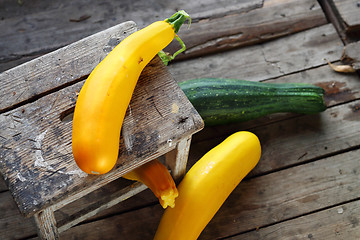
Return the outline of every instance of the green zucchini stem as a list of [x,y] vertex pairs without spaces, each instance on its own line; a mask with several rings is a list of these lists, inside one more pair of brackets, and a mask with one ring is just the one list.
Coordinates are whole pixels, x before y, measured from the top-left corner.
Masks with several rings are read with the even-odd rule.
[[164,20],[164,21],[169,23],[174,29],[175,33],[179,33],[178,32],[181,26],[186,20],[187,19],[189,19],[189,26],[190,28],[191,20],[191,19],[188,13],[187,14],[184,10],[180,10],[170,17]]
[[185,51],[186,50],[186,46],[184,42],[182,41],[178,35],[175,35],[175,39],[178,41],[181,46],[181,48],[172,55],[169,55],[171,54],[164,52],[162,49],[158,54],[159,56],[165,65],[167,66],[169,62],[173,60],[177,55]]

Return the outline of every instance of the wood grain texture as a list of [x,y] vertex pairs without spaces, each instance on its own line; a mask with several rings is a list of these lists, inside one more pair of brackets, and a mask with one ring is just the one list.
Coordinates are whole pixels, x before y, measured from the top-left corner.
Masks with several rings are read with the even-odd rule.
[[37,224],[38,235],[41,240],[55,239],[59,239],[59,235],[53,209],[52,207],[47,207],[49,208],[45,209],[34,215],[36,226]]
[[167,166],[171,169],[171,173],[173,177],[175,182],[180,182],[180,181],[184,176],[186,172],[186,170],[188,158],[191,142],[192,137],[191,136],[183,139],[177,143],[177,148],[170,152],[166,154],[165,162]]
[[[6,69],[124,21],[133,20],[141,27],[155,20],[163,19],[184,6],[194,19],[193,24],[188,31],[184,26],[179,33],[189,34],[189,41],[198,44],[198,50],[205,49],[199,57],[193,56],[194,61],[185,58],[168,66],[177,81],[203,76],[224,77],[272,82],[306,82],[322,86],[326,91],[325,100],[329,108],[324,113],[308,116],[292,114],[275,114],[249,122],[214,128],[206,128],[193,136],[190,150],[189,167],[207,151],[228,135],[239,130],[250,130],[258,133],[263,144],[264,156],[257,169],[239,185],[206,229],[201,239],[213,239],[218,236],[233,239],[359,239],[359,160],[359,106],[360,83],[358,74],[341,74],[332,71],[323,58],[340,65],[345,42],[349,55],[353,53],[350,42],[359,40],[358,36],[350,36],[334,2],[346,5],[347,1],[316,1],[276,0],[252,1],[248,0],[152,1],[119,1],[107,0],[90,4],[89,0],[70,1],[22,1],[24,5],[19,5],[17,1],[5,0],[0,2],[0,71]],[[152,239],[163,210],[149,189],[98,214],[60,235],[65,239]],[[34,219],[22,217],[4,182],[0,180],[0,239],[37,239]],[[116,194],[120,187],[129,186],[120,179],[115,180],[79,199],[74,201],[55,212],[57,221],[63,224],[77,212],[90,206],[99,207],[96,203]],[[13,131],[22,124],[22,108],[12,108],[11,114],[5,117]],[[2,145],[8,140],[0,137],[0,150],[15,149],[21,145]],[[230,34],[240,32],[239,26],[254,34],[247,39],[242,39],[243,35]],[[266,26],[274,32],[257,39],[256,34],[264,33],[268,29],[252,28],[252,24],[257,27]],[[224,45],[230,49],[214,55],[206,50],[216,49],[217,43],[220,50]],[[323,25],[324,15],[316,2],[320,2],[331,24]],[[17,132],[12,132],[11,141],[24,137]],[[201,30],[205,24],[210,30],[198,34],[191,29]],[[333,11],[333,16],[329,15],[324,3]],[[251,45],[235,46],[243,40]],[[28,148],[36,148],[33,142],[29,141]],[[20,171],[18,181],[26,179]],[[53,149],[58,149],[57,142],[53,141]],[[50,129],[42,140],[46,142]],[[211,39],[211,30],[217,35]],[[226,24],[226,20],[231,20],[233,24]],[[196,40],[192,35],[203,37]],[[217,27],[217,23],[222,23],[221,29]],[[68,202],[61,200],[59,206]],[[279,6],[292,6],[287,9]],[[356,18],[357,14],[347,15]],[[347,12],[356,11],[355,7]],[[274,21],[277,25],[268,25]],[[0,136],[4,133],[0,128]]]
[[127,22],[118,25],[86,38],[53,52],[11,69],[0,74],[0,80],[2,88],[0,90],[1,101],[0,106],[0,113],[4,112],[9,109],[13,108],[27,101],[32,101],[44,95],[55,91],[70,84],[76,83],[80,80],[85,78],[92,70],[119,42],[132,33],[137,30],[135,22]]
[[[287,1],[275,4],[267,3],[275,1],[264,1],[264,6],[244,13],[239,11],[225,17],[219,18],[215,16],[193,23],[189,29],[184,29],[178,34],[186,44],[187,49],[184,53],[178,56],[176,60],[181,60],[210,54],[236,48],[260,43],[326,24],[327,22],[325,16],[316,0],[306,0],[299,4],[294,1]],[[167,48],[172,53],[179,47],[177,43],[174,43]]]
[[[220,226],[226,226],[226,234],[234,234],[249,230],[269,224],[282,221],[321,209],[325,206],[334,206],[360,197],[360,193],[358,183],[360,176],[358,173],[360,166],[357,156],[359,152],[354,151],[343,155],[324,159],[257,178],[245,182],[236,189],[227,200],[222,208],[205,230],[202,235],[204,240],[212,236],[226,237],[222,235],[225,230]],[[266,161],[264,158],[260,161]]]
[[132,184],[119,189],[116,193],[104,195],[96,199],[96,201],[92,204],[87,204],[81,208],[81,205],[77,208],[75,213],[69,216],[61,222],[58,221],[57,227],[59,232],[62,232],[98,214],[104,210],[109,208],[125,200],[130,198],[139,193],[147,188],[145,185],[137,182]]
[[343,55],[342,57],[343,61],[348,62],[346,63],[351,64],[352,67],[357,70],[360,70],[360,41],[352,43],[351,43],[345,46]]
[[[159,58],[155,58],[145,69],[141,76],[131,102],[123,126],[122,137],[120,141],[120,155],[114,171],[102,176],[88,176],[78,169],[72,157],[71,144],[71,120],[62,121],[64,113],[69,113],[76,103],[76,94],[81,88],[83,81],[57,91],[16,109],[0,114],[1,143],[2,147],[0,161],[2,173],[23,215],[31,215],[48,206],[57,202],[73,195],[79,197],[100,187],[124,174],[128,171],[175,148],[177,142],[185,136],[189,136],[202,128],[203,124],[202,120],[179,87],[166,70]],[[175,104],[177,111],[172,111]],[[184,118],[187,121],[179,121]]]
[[235,0],[228,1],[224,0],[210,0],[188,1],[183,0],[173,1],[168,0],[156,1],[153,0],[149,1],[134,2],[130,0],[120,1],[107,0],[99,2],[95,2],[88,0],[73,1],[69,0],[62,1],[61,3],[39,1],[35,3],[23,1],[21,5],[14,1],[6,0],[0,2],[0,27],[2,30],[0,33],[0,71],[3,71],[38,56],[49,52],[64,46],[88,36],[126,21],[131,20],[136,22],[140,29],[155,21],[162,20],[174,14],[177,10],[184,9],[188,11],[194,19],[209,18],[214,14],[217,16],[222,16],[229,13],[245,11],[262,6],[262,0],[258,0],[254,1],[246,0],[239,1]]
[[332,25],[328,24],[323,26],[298,33],[285,38],[278,39],[267,43],[215,54],[179,62],[169,65],[169,69],[176,81],[184,81],[189,79],[205,77],[231,78],[244,79],[254,81],[259,81],[277,77],[312,68],[325,64],[324,57],[330,61],[338,60],[341,57],[343,46],[341,41],[338,36],[336,31]]
[[1,238],[5,240],[16,239],[23,239],[33,235],[37,234],[34,218],[24,218],[20,213],[17,206],[12,197],[10,191],[0,193],[0,210],[1,214],[0,221],[0,230]]
[[[358,173],[360,169],[358,158],[359,150],[336,156],[278,172],[242,182],[233,192],[203,232],[199,239],[215,239],[229,236],[277,222],[322,209],[324,205],[328,206],[340,204],[360,197],[360,191],[358,183],[360,177]],[[136,210],[131,215],[127,213],[84,225],[78,226],[62,234],[65,239],[75,236],[82,239],[99,239],[97,228],[104,227],[106,232],[111,232],[113,236],[103,236],[107,239],[114,239],[111,237],[120,235],[125,239],[151,239],[156,231],[156,227],[161,217],[162,211],[159,205]],[[329,219],[333,225],[337,219]],[[145,228],[143,232],[136,232],[140,228]],[[117,222],[116,226],[109,222]],[[271,182],[272,188],[268,187]]]
[[360,8],[360,4],[358,1],[350,0],[333,0],[335,6],[337,10],[340,15],[340,18],[344,23],[347,32],[360,31],[360,18],[359,14]]
[[[349,105],[341,105],[347,102],[351,102],[359,98],[360,90],[359,79],[353,75],[335,73],[327,65],[320,67],[270,80],[270,82],[304,82],[313,84],[317,84],[325,88],[326,92],[326,101],[329,107],[340,106],[336,109],[346,109]],[[231,133],[240,129],[261,129],[264,125],[268,125],[273,117],[269,117],[268,119],[261,122],[253,123],[245,123],[241,125],[228,126],[218,129],[205,129],[195,135],[190,150],[189,167],[207,151],[221,141],[221,137]],[[120,179],[99,189],[95,192],[55,212],[57,219],[61,223],[67,219],[78,210],[90,204],[96,204],[96,199],[100,199],[104,196],[110,196],[116,192],[117,186],[122,186]],[[271,142],[275,142],[281,140],[271,139],[268,141],[267,146],[262,146],[277,155],[276,151],[281,153],[283,149],[295,149],[305,155],[298,160],[294,159],[291,151],[287,151],[282,158],[285,158],[283,162],[274,157],[270,162],[273,165],[277,166],[277,162],[282,162],[281,168],[289,168],[294,161],[298,164],[319,157],[319,155],[310,155],[306,152],[309,146],[305,145],[301,147],[293,147],[299,142],[295,133],[289,141],[280,148],[277,145],[271,146]],[[157,200],[153,197],[151,192],[145,192],[132,198],[125,203],[114,207],[97,215],[93,220],[105,218],[107,215],[120,214],[140,206],[144,206],[150,204],[157,204]],[[333,144],[337,145],[344,141],[345,146],[347,141],[346,136],[354,134],[352,129],[336,130],[338,126],[344,125],[341,114],[334,124],[330,123],[331,128],[327,131],[322,133],[322,140],[326,134],[329,139],[342,137],[338,134],[342,132],[343,140]],[[284,120],[284,118],[279,118],[259,136],[262,138],[267,132],[278,132],[276,129],[280,129],[284,128],[275,126],[286,126],[288,122],[279,123],[279,120]],[[265,160],[259,163],[264,167],[259,167],[256,174],[251,172],[251,176],[261,175],[263,170],[268,168],[266,162],[269,160]],[[281,130],[284,137],[294,131],[294,127]],[[34,234],[35,228],[29,228],[28,235]],[[14,216],[19,215],[15,206],[12,211]],[[306,121],[312,122],[314,118],[309,116]],[[332,152],[332,148],[328,147],[327,155]],[[306,132],[309,131],[308,127],[301,129]],[[266,154],[267,159],[272,158]],[[334,129],[338,133],[334,135]],[[355,113],[352,118],[356,119]],[[269,130],[275,127],[274,131]],[[21,215],[17,217],[21,220]],[[295,116],[289,116],[291,119]],[[288,162],[287,159],[293,159]],[[309,145],[313,144],[310,141]]]
[[257,229],[248,233],[242,234],[229,238],[231,240],[238,240],[242,239],[251,240],[274,240],[281,239],[285,240],[304,239],[360,239],[360,228],[359,219],[357,213],[360,212],[360,200],[336,206],[332,208],[317,212],[284,222],[267,227]]

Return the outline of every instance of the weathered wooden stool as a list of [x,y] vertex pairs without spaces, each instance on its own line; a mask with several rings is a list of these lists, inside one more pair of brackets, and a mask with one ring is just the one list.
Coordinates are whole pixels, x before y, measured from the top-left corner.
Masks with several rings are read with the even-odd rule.
[[[71,115],[75,105],[78,93],[91,70],[123,39],[136,30],[135,22],[126,22],[84,39],[0,74],[0,145],[0,170],[22,214],[35,217],[39,235],[43,239],[53,239],[58,237],[58,233],[97,213],[104,206],[98,205],[71,217],[69,221],[57,227],[54,212],[69,203],[84,196],[118,178],[138,166],[162,155],[176,180],[184,174],[192,135],[203,128],[203,121],[166,69],[158,57],[154,58],[142,73],[127,112],[123,125],[120,143],[118,163],[112,171],[104,175],[87,175],[77,167],[73,159],[71,145],[72,120]],[[143,184],[128,185],[112,195],[111,203],[107,202],[105,206],[109,207],[145,189]]]

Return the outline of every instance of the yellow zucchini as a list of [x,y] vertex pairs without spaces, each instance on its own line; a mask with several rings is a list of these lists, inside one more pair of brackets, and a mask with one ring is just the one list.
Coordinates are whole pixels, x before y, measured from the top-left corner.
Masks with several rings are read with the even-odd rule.
[[171,17],[163,21],[156,22],[132,34],[125,39],[108,54],[103,61],[99,63],[89,76],[79,94],[75,108],[73,120],[72,145],[74,159],[79,167],[85,172],[89,174],[102,174],[111,170],[117,161],[121,128],[125,114],[131,99],[136,84],[143,69],[157,53],[169,44],[174,38],[181,25],[189,16],[183,11],[179,11]]
[[242,131],[233,134],[207,153],[190,169],[181,182],[178,187],[179,195],[175,202],[175,207],[166,209],[162,217],[155,236],[154,240],[193,240],[197,239],[202,231],[212,218],[230,194],[245,176],[255,167],[259,160],[261,155],[261,146],[257,136],[250,132]]

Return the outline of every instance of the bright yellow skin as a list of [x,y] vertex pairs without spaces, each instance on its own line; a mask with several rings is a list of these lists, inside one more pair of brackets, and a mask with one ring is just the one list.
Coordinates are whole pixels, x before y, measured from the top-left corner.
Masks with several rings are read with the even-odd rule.
[[212,218],[230,194],[246,175],[255,167],[259,160],[261,155],[261,146],[257,137],[249,132],[244,131],[235,133],[227,138],[220,144],[211,150],[206,154],[190,169],[181,182],[178,187],[179,195],[175,202],[175,207],[166,209],[162,217],[155,236],[154,240],[196,240],[202,231]]
[[117,160],[119,147],[119,141],[122,124],[136,84],[143,69],[157,53],[169,44],[175,36],[174,28],[168,23],[164,21],[158,21],[141,30],[134,33],[124,40],[110,52],[102,62],[96,66],[86,81],[79,94],[75,109],[73,121],[72,146],[74,158],[78,166],[85,172],[89,174],[102,174],[111,170],[114,166]]

